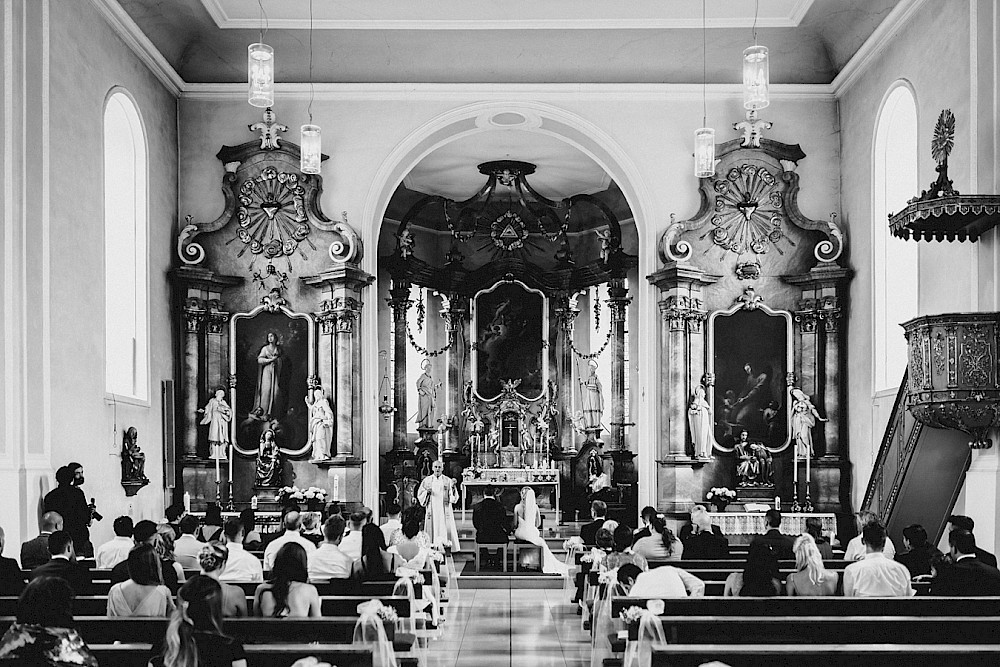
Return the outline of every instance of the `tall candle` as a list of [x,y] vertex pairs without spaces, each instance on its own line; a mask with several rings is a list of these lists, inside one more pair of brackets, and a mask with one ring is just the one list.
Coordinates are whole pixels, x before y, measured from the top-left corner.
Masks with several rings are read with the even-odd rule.
[[[233,477],[233,468],[234,448],[232,443],[230,443],[229,447],[228,474],[228,478],[231,484],[232,483]],[[232,498],[229,498],[230,502],[232,501]]]
[[191,512],[191,497],[189,492],[185,491],[183,495],[183,503],[185,512]]
[[219,455],[221,451],[221,448],[216,448],[216,453],[215,451],[216,456],[214,457],[215,461],[215,474],[217,486],[221,480],[220,474],[220,470]]

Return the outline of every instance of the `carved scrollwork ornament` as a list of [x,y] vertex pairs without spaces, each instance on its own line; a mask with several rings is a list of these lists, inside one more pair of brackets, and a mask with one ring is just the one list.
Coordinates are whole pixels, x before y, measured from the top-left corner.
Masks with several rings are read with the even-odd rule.
[[270,312],[276,312],[288,305],[287,301],[281,294],[280,290],[276,288],[272,288],[268,294],[261,298],[260,303]]
[[764,300],[763,296],[757,294],[753,286],[749,286],[744,289],[744,293],[735,299],[735,304],[741,304],[742,308],[749,310],[757,310],[760,306],[764,305]]
[[819,262],[824,263],[833,263],[841,256],[844,246],[844,241],[843,232],[837,222],[837,215],[835,212],[830,214],[830,219],[826,222],[824,231],[827,235],[827,239],[819,242],[814,249],[814,255]]
[[342,222],[335,224],[332,231],[335,235],[335,239],[329,246],[328,253],[332,261],[339,264],[346,263],[356,263],[361,259],[362,247],[360,238],[347,221],[347,211],[342,211]]
[[185,218],[185,225],[178,235],[176,248],[178,257],[184,264],[191,265],[196,265],[201,263],[205,258],[206,254],[204,248],[199,244],[193,242],[193,240],[199,233],[197,224],[193,224],[193,216],[188,214]]
[[690,259],[693,253],[693,248],[689,242],[678,237],[689,228],[683,222],[676,222],[676,214],[670,213],[670,222],[661,237],[658,246],[659,258],[665,263],[672,262],[684,262]]

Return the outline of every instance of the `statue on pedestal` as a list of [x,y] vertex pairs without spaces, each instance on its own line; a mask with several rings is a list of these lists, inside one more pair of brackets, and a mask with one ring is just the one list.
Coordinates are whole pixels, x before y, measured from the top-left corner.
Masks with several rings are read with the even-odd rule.
[[435,428],[431,425],[434,420],[437,391],[443,384],[439,382],[435,383],[431,375],[431,364],[429,359],[425,359],[421,364],[422,373],[418,378],[416,382],[418,397],[418,407],[415,419],[418,428]]
[[695,458],[702,458],[707,459],[711,457],[713,441],[711,408],[706,399],[705,389],[703,385],[699,384],[695,387],[688,409],[688,418]]
[[274,431],[269,427],[263,433],[259,442],[258,456],[256,464],[256,470],[255,487],[270,487],[280,485],[281,465],[281,456],[274,438]]
[[312,461],[323,461],[331,458],[331,445],[333,437],[334,416],[328,400],[321,387],[316,387],[306,396],[305,400],[309,414],[309,444],[312,448]]
[[807,395],[800,388],[792,388],[790,392],[793,400],[792,406],[791,427],[792,440],[796,450],[796,455],[799,459],[812,458],[814,454],[812,432],[817,420],[824,422],[829,421],[821,417]]
[[145,455],[137,444],[137,428],[129,427],[124,433],[121,453],[122,481],[123,485],[129,483],[142,485],[149,484],[149,479],[144,475]]
[[221,387],[215,390],[214,395],[203,408],[198,411],[204,415],[201,424],[208,424],[208,442],[210,446],[209,458],[221,460],[226,459],[230,440],[229,433],[229,423],[232,417],[232,410],[225,399],[225,390]]
[[738,461],[737,466],[737,474],[740,487],[766,487],[773,486],[773,460],[771,454],[761,442],[753,442],[749,440],[747,431],[743,430],[740,434],[740,438],[737,442],[734,449]]
[[583,423],[586,430],[599,432],[601,427],[601,420],[603,415],[604,405],[601,383],[596,373],[598,365],[596,361],[590,360],[588,364],[589,370],[588,377],[580,380],[581,388],[581,405],[583,416]]

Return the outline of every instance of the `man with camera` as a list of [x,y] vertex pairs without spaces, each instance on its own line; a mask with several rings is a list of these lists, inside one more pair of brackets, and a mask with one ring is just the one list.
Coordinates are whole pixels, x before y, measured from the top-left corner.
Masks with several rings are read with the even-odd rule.
[[43,502],[45,512],[56,511],[63,519],[63,528],[73,540],[76,554],[81,557],[93,557],[93,546],[90,540],[89,527],[94,519],[99,521],[103,518],[97,511],[92,499],[89,505],[81,488],[85,480],[82,465],[76,462],[72,462],[56,471],[56,479],[58,486],[46,495]]

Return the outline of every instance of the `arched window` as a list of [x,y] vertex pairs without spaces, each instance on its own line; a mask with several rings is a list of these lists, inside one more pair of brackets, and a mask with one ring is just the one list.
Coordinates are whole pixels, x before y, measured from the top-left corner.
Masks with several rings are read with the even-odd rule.
[[918,139],[916,102],[911,89],[901,82],[894,85],[886,96],[877,120],[874,142],[873,163],[873,249],[872,266],[874,345],[873,354],[873,390],[877,392],[898,387],[907,363],[907,347],[900,324],[916,316],[918,309],[918,244],[891,236],[887,220],[888,215],[900,211],[918,190]]
[[147,278],[147,156],[145,135],[136,105],[126,93],[119,91],[108,96],[104,111],[104,177],[105,349],[106,391],[110,394],[142,400],[148,400]]

